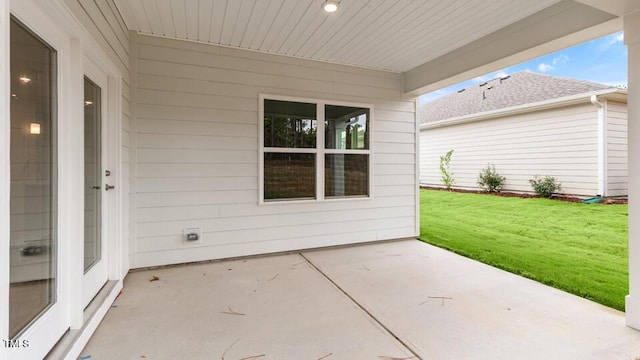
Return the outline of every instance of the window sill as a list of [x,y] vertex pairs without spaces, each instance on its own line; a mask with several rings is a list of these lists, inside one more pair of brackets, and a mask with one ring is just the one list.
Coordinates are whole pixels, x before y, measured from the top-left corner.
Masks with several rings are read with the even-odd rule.
[[321,199],[312,199],[290,200],[283,200],[265,201],[263,200],[258,202],[258,205],[271,206],[275,205],[294,204],[316,204],[328,202],[358,201],[364,201],[371,200],[374,198],[371,196],[357,196],[352,197],[336,197]]

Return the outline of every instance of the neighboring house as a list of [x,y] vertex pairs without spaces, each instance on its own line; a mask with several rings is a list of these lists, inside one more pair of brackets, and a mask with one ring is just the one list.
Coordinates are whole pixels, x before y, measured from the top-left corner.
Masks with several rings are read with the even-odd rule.
[[498,78],[472,86],[426,104],[422,107],[420,131],[420,181],[423,185],[440,186],[439,157],[453,148],[451,167],[457,188],[476,189],[479,171],[493,163],[498,173],[506,178],[503,191],[532,192],[529,180],[535,175],[556,177],[562,184],[562,193],[585,196],[627,196],[627,91],[600,84],[527,72],[519,72],[506,77]]
[[[122,288],[124,278],[130,269],[418,236],[420,229],[416,105],[416,96],[467,77],[473,77],[511,63],[625,29],[631,65],[640,61],[640,5],[609,6],[616,1],[518,0],[436,2],[351,0],[341,2],[339,12],[330,15],[321,10],[322,1],[104,0],[0,0],[0,246],[0,359],[41,359],[55,346],[69,359],[75,359]],[[639,258],[631,257],[629,308],[627,312],[630,325],[640,328]],[[630,224],[630,244],[640,245],[640,238]],[[636,85],[636,66],[630,66],[630,90]],[[640,93],[629,97],[640,105]]]

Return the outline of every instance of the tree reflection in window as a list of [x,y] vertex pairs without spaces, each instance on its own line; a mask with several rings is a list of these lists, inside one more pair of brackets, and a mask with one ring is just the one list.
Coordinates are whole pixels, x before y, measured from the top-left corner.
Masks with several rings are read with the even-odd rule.
[[264,119],[264,147],[292,148],[316,148],[316,143],[317,122],[316,115],[316,104],[285,101],[265,100]]

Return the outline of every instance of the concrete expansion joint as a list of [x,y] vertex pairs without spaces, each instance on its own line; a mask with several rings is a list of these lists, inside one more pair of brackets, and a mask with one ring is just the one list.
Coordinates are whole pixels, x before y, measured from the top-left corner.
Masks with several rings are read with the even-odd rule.
[[302,257],[308,264],[320,274],[340,292],[350,300],[354,304],[359,308],[366,314],[385,331],[394,338],[412,354],[414,359],[423,360],[418,354],[418,352],[414,349],[406,342],[402,339],[368,310],[345,290],[330,277],[317,266],[307,257],[302,253],[302,252],[298,252],[298,255]]

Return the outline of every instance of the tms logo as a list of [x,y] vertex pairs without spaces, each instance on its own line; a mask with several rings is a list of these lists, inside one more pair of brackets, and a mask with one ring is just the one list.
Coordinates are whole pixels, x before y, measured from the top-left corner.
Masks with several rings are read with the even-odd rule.
[[18,339],[4,340],[3,338],[2,342],[4,347],[7,348],[28,348],[30,345],[29,340],[22,340]]

